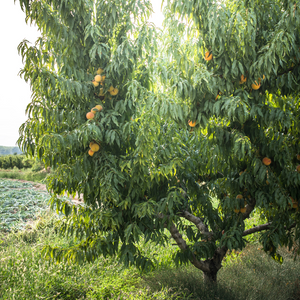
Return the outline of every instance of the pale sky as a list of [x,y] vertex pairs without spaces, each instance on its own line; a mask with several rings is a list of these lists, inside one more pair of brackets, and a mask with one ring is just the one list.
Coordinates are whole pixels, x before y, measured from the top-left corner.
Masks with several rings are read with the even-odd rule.
[[[1,0],[0,9],[0,35],[1,39],[0,56],[0,87],[1,91],[0,100],[0,146],[15,146],[19,135],[19,128],[26,120],[25,110],[31,99],[31,95],[30,86],[22,79],[17,75],[23,66],[21,57],[18,54],[17,48],[20,42],[24,39],[34,43],[39,36],[39,34],[36,27],[25,24],[25,15],[20,8],[18,0],[15,5],[13,0]],[[149,21],[154,22],[156,26],[161,27],[163,16],[161,12],[161,4],[162,0],[152,0],[153,8],[155,12]]]

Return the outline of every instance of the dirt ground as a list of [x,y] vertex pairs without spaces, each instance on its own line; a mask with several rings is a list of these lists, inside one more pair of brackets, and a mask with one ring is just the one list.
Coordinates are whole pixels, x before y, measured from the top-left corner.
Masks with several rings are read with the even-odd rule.
[[[3,178],[7,180],[22,182],[24,183],[28,183],[32,184],[35,189],[45,192],[48,192],[46,186],[46,184],[39,183],[30,181],[15,179],[13,179]],[[76,203],[76,204],[83,203],[83,195],[81,194],[79,195],[76,193],[75,197],[70,196],[69,198],[73,200],[72,201]],[[68,197],[67,193],[65,193],[65,196]]]

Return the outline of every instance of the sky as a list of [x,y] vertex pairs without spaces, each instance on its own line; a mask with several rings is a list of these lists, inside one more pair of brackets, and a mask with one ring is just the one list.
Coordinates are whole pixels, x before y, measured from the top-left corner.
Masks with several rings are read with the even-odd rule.
[[[27,25],[25,21],[25,16],[20,7],[18,0],[14,5],[14,0],[1,0],[0,9],[0,36],[1,40],[0,55],[0,117],[0,146],[15,146],[19,136],[19,128],[27,119],[25,112],[27,106],[31,100],[31,92],[29,83],[27,83],[18,75],[19,71],[23,68],[22,59],[17,50],[19,43],[26,39],[33,44],[40,35],[36,27]],[[155,23],[156,26],[161,27],[163,16],[161,10],[161,4],[162,0],[152,0],[154,13],[149,21]]]

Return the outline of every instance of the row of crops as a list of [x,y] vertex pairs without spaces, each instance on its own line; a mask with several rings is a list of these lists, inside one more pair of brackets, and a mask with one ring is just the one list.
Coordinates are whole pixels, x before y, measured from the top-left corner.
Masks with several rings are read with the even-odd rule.
[[0,179],[0,230],[3,231],[20,230],[25,228],[27,222],[35,219],[42,213],[48,209],[47,203],[49,199],[49,194],[41,191],[35,190],[32,184],[2,179]]
[[31,183],[14,181],[7,179],[0,178],[0,231],[5,232],[22,230],[25,229],[28,224],[38,218],[42,214],[49,210],[48,201],[49,203],[50,196],[47,192],[36,189]]

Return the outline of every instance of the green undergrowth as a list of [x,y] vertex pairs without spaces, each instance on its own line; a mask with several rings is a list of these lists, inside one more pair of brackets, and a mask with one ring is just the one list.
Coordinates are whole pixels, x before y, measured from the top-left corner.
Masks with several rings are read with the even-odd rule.
[[[235,251],[228,253],[218,274],[218,286],[204,286],[202,272],[191,265],[176,267],[171,258],[177,247],[171,243],[166,247],[149,243],[140,245],[143,253],[152,258],[155,264],[155,269],[147,272],[141,272],[134,267],[126,268],[115,258],[107,258],[101,257],[92,264],[73,265],[64,263],[52,264],[41,257],[41,249],[48,244],[62,246],[70,245],[72,240],[59,236],[56,223],[58,215],[39,206],[39,199],[44,199],[45,193],[34,191],[31,184],[0,180],[0,195],[12,204],[17,202],[20,213],[29,213],[31,222],[24,223],[23,230],[0,230],[0,299],[98,299],[102,300],[111,299],[130,299],[134,300],[151,299],[199,299],[203,300],[220,299],[257,300],[261,299],[294,300],[300,299],[300,264],[299,259],[295,260],[293,254],[284,248],[278,250],[285,260],[281,265],[273,260],[262,250],[257,238],[250,240],[246,248],[241,251]],[[256,225],[263,221],[254,215],[252,221],[246,227]]]
[[8,170],[0,169],[0,178],[15,179],[30,181],[39,182],[43,181],[47,176],[48,175],[47,172],[41,171],[35,171],[31,169],[23,169],[19,170],[18,168],[13,168],[15,169]]

